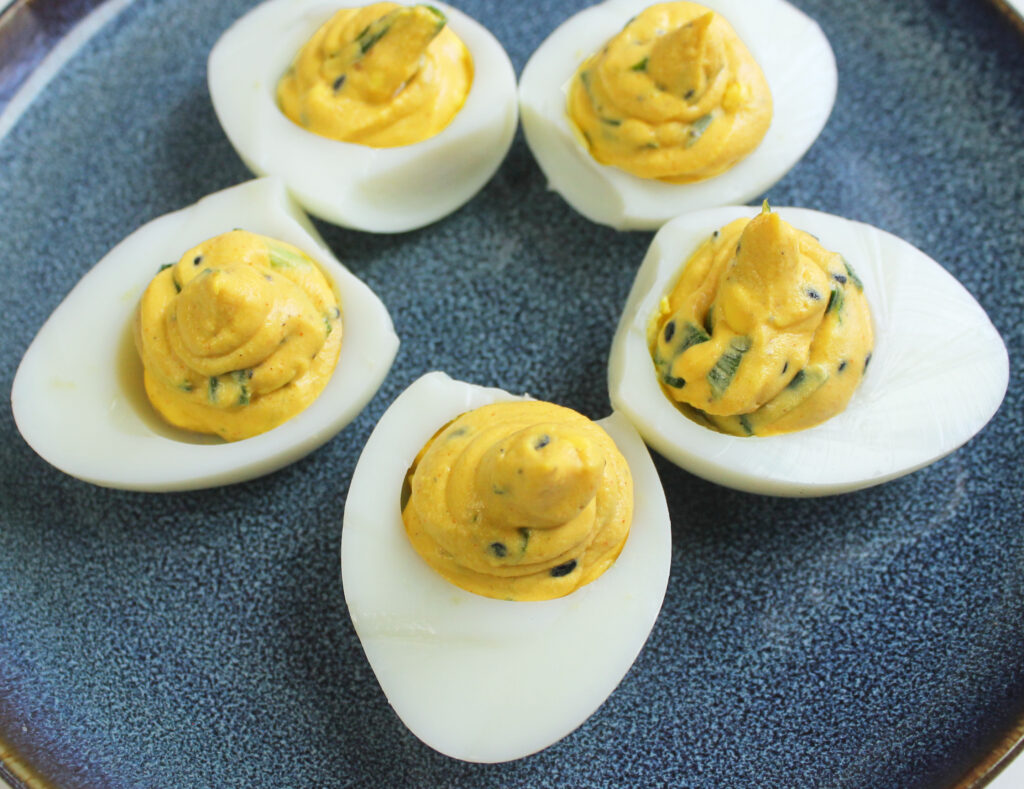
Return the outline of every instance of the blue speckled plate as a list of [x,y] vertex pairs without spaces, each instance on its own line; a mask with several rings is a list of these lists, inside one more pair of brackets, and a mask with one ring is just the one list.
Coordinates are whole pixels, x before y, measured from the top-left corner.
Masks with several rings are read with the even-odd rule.
[[[983,757],[1024,712],[1024,511],[1021,355],[1024,351],[1024,52],[1019,33],[989,4],[952,0],[797,1],[829,34],[841,74],[836,108],[820,140],[769,196],[779,205],[801,205],[869,222],[903,237],[945,265],[986,308],[1011,351],[1011,390],[992,423],[964,448],[928,469],[868,491],[820,500],[779,500],[722,489],[658,460],[673,518],[672,577],[662,613],[649,642],[617,691],[584,726],[557,745],[522,761],[492,767],[455,762],[424,747],[394,716],[368,667],[344,607],[338,559],[342,510],[356,457],[379,415],[405,386],[427,369],[564,403],[597,418],[609,411],[604,371],[615,321],[651,235],[613,232],[576,216],[546,185],[520,136],[494,180],[464,209],[423,231],[377,237],[320,225],[327,242],[388,305],[403,343],[394,370],[362,416],[311,456],[269,477],[224,489],[161,495],[109,491],[66,477],[35,455],[15,431],[8,398],[16,365],[44,319],[76,282],[113,244],[143,222],[248,177],[215,120],[205,85],[205,54],[247,1],[138,0],[113,18],[67,63],[0,142],[0,259],[4,276],[0,428],[0,749],[7,773],[61,786],[300,786],[609,785],[919,787],[951,785]],[[505,45],[518,70],[550,29],[584,4],[582,0],[521,4],[466,0],[456,3],[489,27]]]

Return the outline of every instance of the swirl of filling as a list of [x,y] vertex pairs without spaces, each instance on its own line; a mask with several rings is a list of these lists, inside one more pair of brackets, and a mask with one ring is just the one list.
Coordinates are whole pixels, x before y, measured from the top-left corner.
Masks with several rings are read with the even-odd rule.
[[135,342],[143,363],[145,391],[154,408],[168,423],[193,431],[216,434],[231,442],[270,430],[303,410],[321,393],[338,360],[342,331],[339,305],[330,284],[313,261],[293,245],[238,229],[210,239],[187,251],[177,263],[164,265],[142,295],[135,321]]
[[727,170],[754,150],[767,132],[772,118],[772,97],[762,70],[727,21],[708,9],[690,1],[654,4],[628,22],[622,31],[580,66],[569,87],[568,114],[596,160],[642,177],[681,183],[703,180]]
[[871,316],[861,281],[841,255],[825,249],[815,237],[796,229],[771,212],[766,202],[761,214],[753,219],[738,219],[713,234],[688,260],[671,294],[664,299],[650,329],[649,343],[662,386],[688,416],[720,431],[742,436],[779,434],[812,427],[843,411],[867,368],[873,346]]
[[461,588],[488,597],[511,600],[542,600],[563,596],[594,580],[616,560],[627,538],[632,518],[633,496],[632,479],[627,463],[605,430],[573,410],[540,401],[497,403],[463,414],[436,434],[421,452],[407,478],[408,488],[403,494],[403,521],[412,546],[438,573]]
[[445,15],[427,4],[408,7],[385,1],[360,8],[348,8],[337,11],[305,44],[277,86],[278,103],[285,115],[297,124],[323,137],[375,147],[395,147],[425,140],[444,129],[463,106],[473,79],[473,61],[465,45],[446,25]]

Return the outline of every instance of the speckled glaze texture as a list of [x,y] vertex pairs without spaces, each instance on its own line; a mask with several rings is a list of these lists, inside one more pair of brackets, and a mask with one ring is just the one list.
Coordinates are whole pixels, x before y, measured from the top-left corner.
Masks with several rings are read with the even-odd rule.
[[[580,730],[538,755],[500,766],[459,763],[427,749],[399,723],[374,679],[346,613],[339,571],[341,518],[352,468],[376,420],[398,393],[427,369],[548,399],[600,418],[609,411],[604,372],[614,326],[651,234],[614,232],[577,216],[545,183],[520,134],[499,173],[468,206],[431,227],[399,236],[375,236],[319,225],[331,248],[387,303],[403,343],[394,369],[366,411],[321,450],[270,477],[222,489],[163,495],[104,490],[62,475],[35,455],[15,431],[8,398],[16,366],[40,325],[76,282],[109,248],[143,222],[249,177],[216,122],[205,86],[205,55],[247,2],[139,0],[111,22],[74,57],[0,144],[0,308],[5,319],[0,388],[0,738],[53,785],[101,787],[456,786],[930,787],[949,785],[974,764],[1024,711],[1024,522],[1021,358],[1024,353],[1024,39],[992,5],[968,0],[796,0],[822,26],[837,53],[840,92],[830,123],[802,162],[768,194],[774,204],[805,206],[865,221],[903,237],[945,265],[983,305],[1006,341],[1012,362],[1009,394],[991,424],[967,446],[932,467],[872,490],[814,501],[745,495],[702,481],[657,458],[673,519],[672,574],[663,610],[645,649],[616,692]],[[518,70],[553,27],[585,4],[580,0],[522,5],[493,0],[456,2],[496,33]]]

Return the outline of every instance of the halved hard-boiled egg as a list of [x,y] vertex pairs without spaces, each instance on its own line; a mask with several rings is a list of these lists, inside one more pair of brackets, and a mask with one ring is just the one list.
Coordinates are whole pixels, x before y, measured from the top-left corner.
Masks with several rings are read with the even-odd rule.
[[871,311],[875,344],[862,380],[843,411],[816,426],[785,434],[762,437],[723,434],[685,416],[662,388],[649,345],[651,325],[664,314],[662,305],[692,254],[717,231],[740,217],[753,218],[761,209],[746,207],[723,207],[686,214],[666,224],[656,234],[635,279],[614,338],[609,361],[609,392],[614,408],[628,416],[650,446],[686,470],[719,484],[758,493],[791,496],[812,496],[839,493],[878,484],[919,469],[963,445],[985,425],[1000,405],[1008,384],[1008,357],[1004,343],[982,308],[954,277],[928,256],[900,238],[868,225],[808,209],[772,208],[788,224],[815,237],[823,248],[839,254],[858,278]]
[[[553,744],[583,723],[615,688],[642,648],[659,612],[667,584],[670,556],[670,524],[662,486],[645,446],[628,420],[618,413],[598,422],[625,458],[634,484],[632,527],[617,559],[597,578],[556,599],[513,601],[474,594],[447,580],[416,552],[403,524],[402,486],[421,449],[446,425],[463,414],[485,406],[526,400],[499,390],[453,380],[441,373],[428,373],[412,384],[386,411],[368,441],[354,472],[345,508],[341,551],[343,584],[349,612],[368,659],[389,702],[409,729],[428,746],[455,758],[479,762],[498,762],[520,758]],[[569,581],[565,565],[557,565],[549,574]]]
[[[837,77],[835,59],[826,37],[814,21],[783,0],[750,3],[743,0],[708,0],[699,4],[682,3],[691,22],[670,31],[644,22],[651,0],[608,0],[573,16],[550,35],[528,61],[520,80],[520,107],[526,140],[552,188],[588,219],[620,229],[655,229],[680,213],[712,206],[742,203],[758,195],[782,178],[809,148],[824,126],[836,98]],[[718,57],[725,63],[741,45],[752,55],[770,89],[771,123],[750,154],[741,145],[738,162],[722,170],[732,159],[706,138],[735,139],[739,134],[731,116],[725,122],[722,115],[753,101],[751,92],[762,81],[754,68],[741,61],[735,78],[723,79]],[[602,149],[597,135],[621,146],[630,140],[639,158],[657,157],[670,145],[684,159],[707,143],[714,149],[704,169],[680,178],[669,177],[651,162],[644,169],[655,177],[642,177],[613,164],[603,164],[593,154]],[[570,117],[569,104],[575,79],[599,106],[593,128],[582,128]],[[619,83],[596,85],[613,77],[592,68],[579,69],[590,57],[607,52],[605,46],[622,32],[610,56],[618,59]],[[679,52],[690,49],[705,53],[705,68],[688,69]],[[655,129],[631,119],[630,107],[665,124]],[[660,59],[659,40],[682,36]],[[705,36],[721,28],[725,42],[707,41]],[[719,135],[716,124],[734,127]],[[713,105],[713,110],[703,106],[705,92]],[[725,54],[708,51],[718,46]],[[670,21],[673,11],[661,14]]]
[[[278,179],[264,177],[207,196],[194,205],[153,220],[126,237],[88,272],[47,320],[27,350],[16,374],[11,396],[15,421],[24,438],[40,456],[62,471],[95,484],[126,489],[161,491],[202,488],[245,480],[271,472],[319,447],[353,419],[377,391],[397,352],[398,340],[386,309],[374,293],[335,258]],[[133,336],[133,322],[142,294],[159,271],[197,245],[235,229],[244,229],[290,245],[316,263],[337,298],[339,315],[333,309],[329,317],[341,339],[336,370],[313,403],[275,429],[229,444],[218,438],[173,427],[158,416],[144,392],[142,366]]]
[[[360,230],[387,233],[407,231],[434,222],[459,208],[481,189],[497,169],[508,150],[518,121],[514,74],[508,55],[490,32],[466,14],[439,2],[424,6],[464,43],[471,59],[471,83],[463,104],[448,125],[432,136],[414,143],[385,147],[332,139],[302,126],[287,116],[278,102],[278,86],[307,42],[337,11],[357,4],[316,0],[269,0],[236,21],[222,36],[209,54],[208,79],[212,102],[221,125],[238,154],[254,173],[278,175],[307,211],[332,223]],[[353,42],[330,55],[323,68],[329,70],[339,91],[352,90],[354,78],[345,79],[344,67],[360,70],[364,63],[348,61],[384,48],[392,29],[384,18],[367,26]],[[438,76],[417,74],[407,84],[399,82],[397,98],[415,82]]]

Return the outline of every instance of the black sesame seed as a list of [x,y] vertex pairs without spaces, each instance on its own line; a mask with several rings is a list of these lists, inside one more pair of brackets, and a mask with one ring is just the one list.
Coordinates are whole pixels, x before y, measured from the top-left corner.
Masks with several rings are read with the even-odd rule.
[[344,84],[346,79],[346,75],[342,74],[334,81],[333,86],[333,90],[336,91],[340,90]]
[[865,372],[870,362],[872,357],[872,353],[868,353],[865,359],[864,368]]
[[841,284],[845,284],[847,282],[847,278],[845,275],[836,273],[837,274],[833,274],[833,279]]
[[717,239],[720,235],[720,231],[716,229],[712,234],[712,238],[716,238]]
[[670,321],[665,325],[664,334],[664,339],[666,343],[670,342],[675,332],[675,326],[674,321]]
[[694,89],[689,89],[684,95],[684,99],[688,100],[692,98],[693,97],[695,93]]
[[198,255],[194,258],[193,263],[194,266],[199,266],[201,263],[202,259],[202,255]]
[[534,445],[534,449],[538,450],[542,449],[550,443],[550,435],[544,434],[538,439]]
[[812,288],[808,288],[806,292],[809,298],[816,301],[821,300],[821,294]]
[[788,359],[784,364],[784,365],[782,369],[782,373],[783,375],[787,372],[788,368]]
[[574,559],[554,567],[550,571],[550,575],[553,577],[562,577],[567,575],[575,569],[577,565],[577,561]]
[[507,553],[507,549],[504,543],[495,541],[491,543],[489,547],[490,550],[493,555],[499,558],[505,557]]
[[843,359],[838,366],[838,372],[843,372],[847,366],[847,361]]

